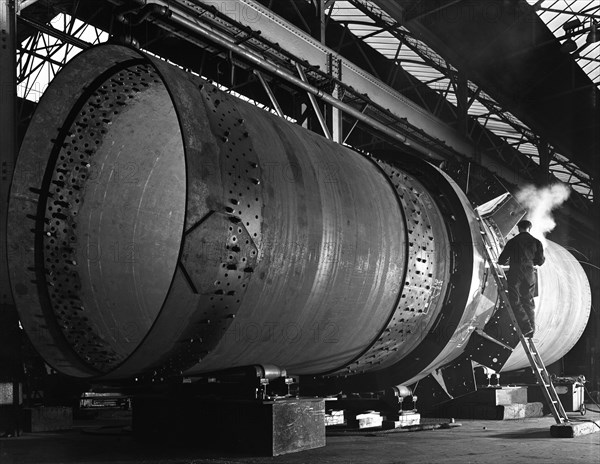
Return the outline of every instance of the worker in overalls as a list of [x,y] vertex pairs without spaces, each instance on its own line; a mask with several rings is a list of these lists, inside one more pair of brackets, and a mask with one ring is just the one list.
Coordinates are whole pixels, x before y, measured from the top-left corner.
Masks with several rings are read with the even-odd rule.
[[509,298],[514,314],[525,337],[533,337],[535,330],[534,298],[536,294],[537,280],[537,274],[534,266],[542,265],[545,260],[542,243],[530,234],[532,223],[527,220],[523,220],[516,224],[520,233],[508,241],[498,259],[498,264],[503,265],[509,264],[510,268],[507,274],[507,282]]

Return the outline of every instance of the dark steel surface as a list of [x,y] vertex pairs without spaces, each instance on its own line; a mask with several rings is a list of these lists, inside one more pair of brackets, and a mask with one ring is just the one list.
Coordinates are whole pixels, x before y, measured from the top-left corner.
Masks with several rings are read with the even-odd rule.
[[[56,177],[55,183],[30,193],[30,200],[42,205],[42,196],[61,195],[65,181],[80,186],[58,205],[48,203],[45,214],[59,214],[61,242],[39,230],[18,229],[19,240],[31,244],[42,260],[36,263],[52,292],[48,300],[37,303],[62,333],[48,336],[66,341],[56,352],[33,340],[54,365],[57,357],[73,356],[80,364],[112,377],[127,377],[148,372],[155,376],[186,370],[196,372],[257,363],[281,365],[296,373],[327,371],[345,365],[378,336],[398,301],[405,264],[406,235],[403,214],[395,192],[383,173],[370,160],[231,97],[197,79],[163,64],[145,62],[146,71],[158,75],[133,99],[127,99],[128,85],[119,85],[121,68],[112,69],[114,47],[106,46],[82,55],[76,61],[102,76],[89,83],[81,96],[53,113],[53,119],[64,126],[65,136],[57,140],[47,125],[32,125],[30,143],[24,144],[24,163],[37,156],[41,145],[58,154],[58,168],[50,162],[44,175]],[[120,95],[127,102],[114,121],[103,113],[98,128],[83,120],[100,97],[116,80],[119,90],[107,102]],[[126,262],[110,253],[98,260],[82,254],[98,241],[103,251],[113,241],[123,242]],[[13,282],[36,298],[38,293],[20,262],[13,261]],[[137,175],[131,183],[111,181],[120,160],[135,167]],[[18,192],[29,189],[23,182],[13,188],[13,219],[19,223],[23,204]],[[42,262],[49,258],[67,261],[54,275]],[[94,142],[100,129],[100,148],[86,153],[85,143]],[[166,162],[156,165],[152,146],[162,151]],[[83,151],[83,158],[59,158],[68,151]],[[79,247],[70,251],[67,237],[74,237]],[[35,320],[25,321],[27,332],[35,331]],[[40,238],[56,249],[35,247]],[[57,83],[57,94],[67,90],[66,81]],[[69,143],[72,130],[84,139]],[[185,228],[181,215],[185,204]]]
[[151,326],[165,298],[178,257],[185,202],[185,171],[182,142],[174,109],[167,92],[149,66],[140,64],[119,70],[93,90],[67,130],[64,138],[56,142],[60,149],[49,186],[45,212],[44,263],[51,307],[67,341],[82,359],[104,373],[122,362],[135,348]]
[[421,183],[413,177],[388,163],[382,160],[377,161],[394,184],[407,219],[408,244],[407,269],[404,279],[401,296],[391,319],[383,332],[374,344],[356,360],[337,373],[358,373],[365,372],[375,367],[379,369],[387,367],[408,355],[428,334],[442,307],[442,299],[446,292],[449,276],[449,247],[448,238],[440,212],[435,201]]
[[[480,251],[482,244],[478,225],[467,199],[455,182],[437,168],[422,160],[406,157],[399,157],[393,153],[381,153],[383,159],[404,172],[409,178],[418,179],[418,184],[409,181],[408,185],[420,185],[424,193],[418,195],[426,205],[428,198],[434,202],[427,207],[431,211],[438,211],[436,221],[436,239],[429,259],[435,259],[437,253],[446,254],[446,262],[436,266],[438,280],[447,276],[447,281],[440,281],[440,296],[431,302],[438,306],[431,326],[425,328],[422,333],[415,333],[411,338],[414,343],[413,349],[399,357],[388,356],[384,364],[372,366],[369,371],[346,377],[338,376],[337,381],[340,387],[352,390],[369,391],[383,386],[403,383],[408,384],[419,380],[430,372],[447,364],[461,355],[473,331],[478,327],[482,327],[495,308],[495,290],[485,286],[487,277],[484,272],[484,264]],[[417,294],[414,288],[407,286],[411,291],[413,299]],[[402,309],[410,310],[410,304]],[[419,242],[421,249],[426,245]]]
[[10,259],[11,281],[23,325],[37,349],[53,367],[69,375],[122,379],[140,378],[158,380],[173,375],[188,375],[250,365],[275,365],[291,374],[327,374],[329,383],[355,389],[374,389],[418,379],[462,355],[473,331],[486,325],[496,306],[496,287],[489,285],[481,253],[481,237],[470,203],[451,179],[429,163],[395,154],[378,162],[334,143],[216,89],[199,78],[125,47],[106,45],[83,52],[59,74],[40,103],[22,147],[11,192],[9,238],[22,252]]
[[[198,368],[215,369],[226,363],[242,365],[261,358],[266,363],[284,366],[292,373],[321,372],[344,365],[376,337],[393,309],[400,289],[405,257],[405,228],[401,210],[394,192],[383,174],[367,159],[253,107],[223,95],[222,105],[244,121],[261,169],[258,179],[262,188],[263,207],[261,214],[262,241],[259,247],[259,257],[238,315],[214,352]],[[235,146],[232,151],[241,161],[237,171],[247,175],[238,150]]]
[[[11,283],[19,310],[21,322],[32,342],[54,368],[69,375],[82,376],[98,375],[98,371],[80,359],[69,345],[59,324],[50,302],[46,280],[52,270],[45,267],[43,244],[47,226],[45,219],[48,190],[60,147],[55,144],[57,135],[64,138],[70,125],[66,125],[72,108],[79,106],[78,100],[84,95],[84,89],[98,78],[98,67],[105,63],[106,55],[96,54],[85,59],[74,59],[68,73],[59,73],[53,81],[54,85],[45,92],[36,111],[36,118],[27,137],[23,142],[21,152],[28,155],[19,157],[11,187],[11,201],[9,205],[9,223],[8,238],[15,248],[9,260]],[[127,49],[114,49],[113,64],[128,62],[135,64],[139,56]],[[72,85],[75,75],[77,86]]]

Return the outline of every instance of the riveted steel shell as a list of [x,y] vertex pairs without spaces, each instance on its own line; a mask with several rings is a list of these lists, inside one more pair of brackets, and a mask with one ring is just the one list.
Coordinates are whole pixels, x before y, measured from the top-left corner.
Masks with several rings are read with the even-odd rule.
[[68,375],[112,379],[195,374],[245,365],[275,365],[293,374],[322,374],[332,385],[347,378],[345,385],[356,390],[379,388],[415,379],[458,356],[475,327],[482,327],[495,306],[494,288],[487,286],[478,225],[465,195],[443,172],[426,162],[398,155],[378,162],[314,134],[217,89],[199,78],[127,47],[104,45],[82,53],[60,72],[40,102],[22,146],[11,188],[9,241],[19,250],[10,257],[11,284],[23,326],[37,349],[52,366]]

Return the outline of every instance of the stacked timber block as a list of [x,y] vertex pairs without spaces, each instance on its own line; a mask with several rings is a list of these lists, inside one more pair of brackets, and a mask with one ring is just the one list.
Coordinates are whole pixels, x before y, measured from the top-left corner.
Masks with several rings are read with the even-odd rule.
[[347,412],[347,426],[350,428],[355,428],[359,429],[377,427],[382,427],[383,418],[379,412],[373,411],[369,411],[367,412],[359,413],[355,413]]
[[343,410],[327,410],[325,416],[325,426],[344,425],[345,423],[345,416]]
[[390,429],[420,425],[420,421],[421,417],[420,413],[407,411],[392,415],[386,414],[385,419],[382,424],[383,428]]

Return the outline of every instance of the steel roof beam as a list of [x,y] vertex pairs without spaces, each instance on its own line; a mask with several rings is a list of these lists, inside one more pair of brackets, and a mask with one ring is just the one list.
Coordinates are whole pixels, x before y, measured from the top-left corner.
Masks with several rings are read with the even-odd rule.
[[[456,130],[379,80],[322,44],[318,40],[303,32],[260,4],[252,0],[195,0],[196,4],[214,8],[235,22],[254,30],[260,30],[261,39],[277,44],[287,52],[297,57],[299,61],[304,61],[324,71],[331,56],[340,60],[344,84],[359,93],[364,94],[376,105],[386,109],[399,118],[405,119],[408,124],[434,138],[467,159],[479,159],[494,172],[516,182],[532,182],[520,173],[498,163],[496,158],[487,154],[477,153],[473,144],[465,137],[459,134]],[[178,3],[157,1],[160,4],[173,6]],[[416,139],[412,146],[418,146]]]
[[[357,92],[368,95],[370,100],[400,117],[407,119],[408,123],[428,133],[462,154],[473,154],[473,148],[470,143],[441,121],[376,78],[353,64],[316,40],[285,21],[263,6],[251,0],[203,0],[196,3],[217,7],[220,12],[248,27],[261,30],[261,37],[273,43],[277,43],[288,52],[322,70],[326,70],[329,56],[334,55],[336,59],[340,59],[344,84],[353,87]],[[233,4],[239,4],[236,8]],[[245,14],[239,14],[241,10]]]

